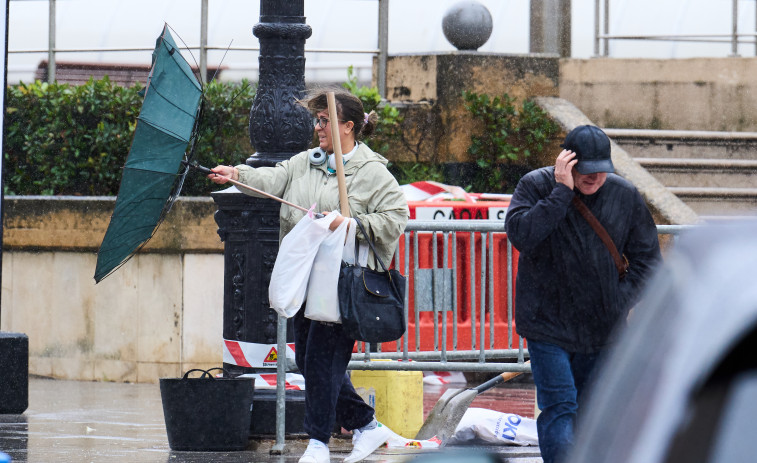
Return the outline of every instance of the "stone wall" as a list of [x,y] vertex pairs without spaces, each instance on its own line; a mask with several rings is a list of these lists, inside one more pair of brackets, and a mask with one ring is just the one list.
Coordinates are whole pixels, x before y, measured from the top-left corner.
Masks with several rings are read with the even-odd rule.
[[757,58],[701,58],[668,60],[654,59],[564,59],[560,60],[559,96],[571,102],[598,126],[619,128],[734,131],[757,131],[757,81],[753,78],[757,73]]
[[156,382],[161,377],[176,377],[188,369],[217,367],[222,364],[223,248],[213,216],[216,206],[211,198],[180,198],[145,249],[96,286],[93,278],[97,252],[113,208],[114,198],[34,197],[5,197],[2,272],[2,312],[0,316],[0,330],[25,333],[29,338],[29,374],[68,379],[131,382]]
[[[387,60],[387,98],[402,109],[405,120],[405,142],[388,156],[394,161],[415,161],[447,163],[472,162],[467,152],[471,136],[480,130],[465,109],[461,94],[465,90],[497,96],[507,93],[516,99],[557,96],[573,104],[586,115],[591,122],[602,127],[688,130],[757,131],[757,84],[752,77],[757,73],[757,58],[705,58],[666,60],[654,59],[574,59],[543,55],[508,55],[459,51],[424,55],[393,55]],[[527,160],[529,168],[551,164],[557,148],[557,143],[545,151],[544,158]]]
[[[402,107],[405,118],[405,145],[389,155],[393,161],[414,161],[446,163],[465,163],[473,161],[467,153],[471,135],[481,130],[465,108],[462,94],[465,90],[497,96],[506,93],[519,100],[535,96],[558,96],[559,59],[553,56],[531,55],[507,55],[466,51],[423,55],[397,55],[389,57],[387,63],[387,99]],[[533,160],[534,165],[540,165],[542,160]]]

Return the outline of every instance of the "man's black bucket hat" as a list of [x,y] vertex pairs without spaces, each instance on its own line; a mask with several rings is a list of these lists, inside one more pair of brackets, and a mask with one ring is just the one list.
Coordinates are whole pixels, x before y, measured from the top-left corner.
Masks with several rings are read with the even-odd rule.
[[606,134],[598,127],[589,125],[583,125],[575,128],[567,135],[564,141],[560,146],[575,153],[578,161],[575,167],[578,172],[583,175],[602,172],[614,173],[614,167],[611,160],[611,152],[610,141]]

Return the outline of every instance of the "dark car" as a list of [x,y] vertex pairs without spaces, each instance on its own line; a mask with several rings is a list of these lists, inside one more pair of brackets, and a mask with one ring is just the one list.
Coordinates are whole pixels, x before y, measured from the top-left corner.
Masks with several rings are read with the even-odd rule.
[[636,307],[616,349],[609,356],[579,427],[576,444],[569,458],[569,463],[750,462],[757,458],[757,220],[750,219],[726,224],[699,226],[680,237],[647,289],[643,301]]

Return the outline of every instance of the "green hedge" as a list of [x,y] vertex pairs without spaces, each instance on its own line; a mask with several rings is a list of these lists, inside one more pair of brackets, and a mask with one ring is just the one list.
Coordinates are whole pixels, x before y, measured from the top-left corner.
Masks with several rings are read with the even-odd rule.
[[[49,84],[40,81],[7,87],[3,171],[3,186],[5,195],[116,195],[121,177],[121,170],[129,150],[142,101],[140,84],[129,88],[118,86],[105,77],[101,80],[90,80],[85,85]],[[250,108],[255,89],[246,82],[231,84],[212,82],[205,89],[206,100],[196,157],[202,165],[240,163],[253,153],[247,134]],[[201,176],[189,174],[183,190],[184,195],[208,195],[213,185]]]
[[[117,194],[121,177],[121,170],[129,150],[142,101],[140,84],[128,89],[114,84],[106,77],[101,80],[90,80],[85,85],[53,84],[38,82],[7,87],[3,171],[3,186],[5,195],[72,195],[105,196]],[[498,98],[464,91],[466,106],[472,117],[482,122],[482,132],[471,136],[470,153],[473,161],[464,178],[453,175],[449,181],[443,165],[424,163],[391,163],[389,167],[400,183],[429,180],[458,184],[471,191],[484,192],[511,191],[520,175],[517,164],[532,154],[542,151],[559,130],[542,110],[531,101],[517,102],[506,94]],[[248,137],[249,113],[256,88],[248,82],[226,83],[213,81],[204,90],[205,103],[195,157],[200,164],[209,167],[221,164],[241,164],[254,152]],[[379,126],[368,144],[381,154],[391,153],[401,143],[403,117],[395,107],[383,104],[376,89],[359,85],[350,67],[343,86],[361,99],[367,111],[376,110],[379,115]],[[198,174],[189,172],[182,191],[183,196],[203,196],[220,187]]]

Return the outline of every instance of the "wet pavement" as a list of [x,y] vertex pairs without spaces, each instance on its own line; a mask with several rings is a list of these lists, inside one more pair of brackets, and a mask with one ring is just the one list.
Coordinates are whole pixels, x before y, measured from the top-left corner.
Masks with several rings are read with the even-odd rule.
[[[251,439],[247,450],[235,452],[173,452],[168,444],[158,384],[136,384],[55,380],[29,378],[29,407],[23,415],[0,415],[0,451],[10,455],[13,462],[163,462],[168,463],[297,462],[308,442],[303,436],[286,438],[284,455],[271,455],[272,439],[259,438]],[[465,457],[478,456],[494,457],[483,460],[525,463],[541,463],[538,447],[477,445],[462,447],[448,447],[443,450],[395,449],[381,448],[364,461],[369,462],[440,461],[454,452],[464,452]],[[490,390],[478,397],[471,406],[519,414],[526,417],[534,417],[534,394],[532,384],[526,381]],[[340,462],[351,450],[350,435],[346,433],[331,439],[331,461]],[[428,413],[446,386],[425,386],[424,391],[424,415]]]

